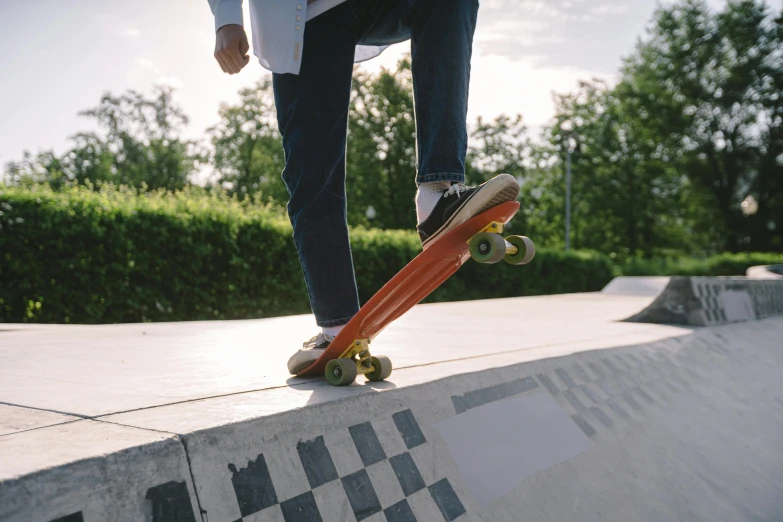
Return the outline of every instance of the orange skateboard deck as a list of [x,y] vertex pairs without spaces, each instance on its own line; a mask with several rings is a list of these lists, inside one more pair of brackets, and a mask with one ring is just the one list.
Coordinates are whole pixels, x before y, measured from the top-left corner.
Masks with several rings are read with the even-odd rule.
[[[473,237],[484,231],[501,232],[504,225],[516,214],[520,205],[515,201],[500,204],[479,214],[448,232],[429,246],[412,260],[361,307],[357,314],[345,325],[318,360],[300,372],[297,376],[313,376],[324,375],[328,364],[334,359],[353,359],[357,367],[357,373],[363,373],[371,380],[381,380],[391,374],[391,362],[386,358],[375,358],[369,355],[369,343],[387,326],[429,295],[460,268],[471,256],[469,243]],[[350,384],[357,374],[352,375],[339,384]],[[381,362],[385,366],[382,377],[380,368],[374,369],[373,362],[377,367]],[[352,369],[344,367],[334,373],[345,370],[352,374]],[[327,375],[330,384],[338,384],[331,379]],[[526,261],[532,259],[533,250]]]

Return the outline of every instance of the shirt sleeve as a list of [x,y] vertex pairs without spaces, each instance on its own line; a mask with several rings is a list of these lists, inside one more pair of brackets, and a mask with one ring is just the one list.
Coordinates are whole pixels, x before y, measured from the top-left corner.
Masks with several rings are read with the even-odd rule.
[[215,31],[226,25],[232,24],[243,25],[242,0],[208,0],[210,5],[211,10],[215,18]]

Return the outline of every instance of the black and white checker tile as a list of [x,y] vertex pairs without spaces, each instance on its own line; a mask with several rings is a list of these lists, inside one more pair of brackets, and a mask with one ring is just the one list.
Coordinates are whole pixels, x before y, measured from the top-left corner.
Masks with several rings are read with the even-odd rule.
[[544,389],[550,393],[587,437],[591,438],[603,430],[611,430],[615,425],[645,414],[646,410],[650,407],[667,403],[671,397],[689,388],[696,375],[690,373],[686,367],[664,353],[646,351],[637,353],[614,353],[598,357],[592,356],[579,358],[566,365],[539,370],[535,374],[484,388],[476,389],[461,395],[451,396],[456,414],[493,402],[528,392]]
[[758,318],[761,319],[779,315],[783,315],[783,280],[772,280],[770,281],[758,282],[750,286],[750,292]]
[[[196,522],[196,516],[193,509],[188,488],[185,482],[170,481],[148,488],[144,498],[147,503],[152,522]],[[85,522],[84,514],[80,511],[48,521],[50,522]]]
[[716,326],[730,323],[720,294],[729,291],[736,291],[747,292],[753,304],[755,317],[759,319],[783,314],[783,281],[773,280],[749,280],[741,278],[691,278],[694,296],[699,300],[700,311],[704,314],[704,326]]
[[[387,419],[358,424],[296,443],[295,458],[261,454],[243,466],[232,463],[228,465],[232,475],[231,480],[241,516],[236,522],[328,522],[332,521],[409,522],[454,521],[467,512],[447,477],[433,477],[431,473],[423,473],[419,465],[431,456],[426,439],[412,411],[408,409],[392,414],[393,429]],[[272,471],[266,456],[285,462],[285,472]]]

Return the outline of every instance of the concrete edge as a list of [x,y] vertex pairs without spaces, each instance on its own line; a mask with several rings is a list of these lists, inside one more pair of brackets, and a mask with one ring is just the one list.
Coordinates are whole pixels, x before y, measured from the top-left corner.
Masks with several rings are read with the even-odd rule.
[[776,316],[783,315],[783,280],[769,279],[755,279],[744,277],[704,277],[674,276],[660,294],[643,310],[629,317],[623,321],[650,323],[701,326],[716,326],[738,322],[751,321]]
[[[714,331],[696,330],[689,336],[549,358],[454,375],[431,382],[369,394],[363,394],[208,429],[181,434],[165,433],[104,420],[84,420],[0,438],[0,452],[39,458],[36,472],[36,460],[25,460],[17,472],[7,470],[0,482],[0,520],[51,520],[80,513],[78,520],[151,520],[158,522],[199,520],[199,512],[212,521],[234,521],[267,509],[316,509],[324,520],[342,520],[383,507],[397,498],[402,483],[396,468],[414,462],[424,493],[406,498],[418,521],[480,514],[492,500],[482,496],[461,469],[446,436],[437,426],[446,420],[500,401],[538,396],[539,407],[550,408],[567,447],[552,447],[538,468],[525,471],[531,475],[582,454],[594,441],[644,417],[638,411],[688,389],[693,379],[709,379],[709,366],[692,364],[695,352],[713,353]],[[351,479],[360,487],[365,478],[374,484],[375,498],[351,497]],[[266,485],[263,494],[247,490],[243,484],[257,484],[260,479]],[[52,463],[50,454],[41,454],[42,446],[55,451],[59,459]],[[623,406],[611,399],[615,392],[626,401]],[[523,411],[533,403],[519,403]],[[541,399],[541,393],[555,400]]]

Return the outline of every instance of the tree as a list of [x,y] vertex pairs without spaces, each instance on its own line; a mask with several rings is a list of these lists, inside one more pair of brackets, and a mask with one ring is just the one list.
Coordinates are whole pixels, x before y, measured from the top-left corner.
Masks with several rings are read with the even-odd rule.
[[547,143],[536,150],[534,155],[536,168],[531,172],[530,186],[525,190],[523,200],[531,229],[547,236],[564,237],[565,180],[566,147],[572,147],[572,242],[575,248],[596,249],[614,257],[647,256],[683,246],[673,239],[680,237],[675,232],[681,228],[682,215],[677,206],[681,178],[667,163],[657,143],[648,136],[643,121],[638,118],[637,108],[627,103],[617,90],[600,81],[583,82],[575,93],[556,96],[556,116],[554,125],[545,132]]
[[[88,158],[101,158],[105,153],[113,158],[109,181],[138,188],[144,185],[151,189],[179,190],[185,187],[202,157],[195,142],[181,140],[178,135],[189,119],[173,101],[173,88],[156,85],[153,97],[147,98],[142,94],[131,90],[120,96],[104,95],[98,107],[82,112],[84,116],[93,117],[105,132],[105,137],[94,133],[82,133],[76,136],[77,146],[69,156],[75,164],[83,157],[79,154],[86,148],[94,150],[97,154],[90,152]],[[82,176],[100,169],[100,162],[89,162]]]
[[[515,177],[520,184],[524,185],[527,181],[533,146],[528,136],[528,128],[524,125],[522,114],[512,117],[504,113],[489,122],[479,116],[472,127],[466,161],[466,183],[470,185],[478,185],[500,174],[509,174]],[[528,213],[524,211],[518,213],[506,228],[509,233],[529,234]],[[529,207],[530,212],[535,210]]]
[[[347,149],[347,185],[349,222],[354,225],[359,224],[381,228],[410,229],[416,226],[416,216],[414,207],[416,162],[415,125],[413,111],[412,81],[409,57],[403,57],[395,70],[382,69],[376,76],[356,68],[354,73],[349,120],[349,129]],[[373,219],[368,218],[367,212],[370,207],[376,212]]]
[[513,175],[518,181],[522,182],[526,173],[526,167],[530,162],[531,144],[527,134],[528,130],[523,121],[521,113],[513,117],[505,114],[501,114],[488,123],[479,115],[471,133],[466,169],[466,179],[468,184],[480,184],[497,175],[503,173]]
[[[623,68],[623,95],[633,99],[648,116],[646,125],[663,146],[674,152],[671,160],[687,177],[692,187],[692,195],[723,239],[721,246],[728,250],[781,248],[780,236],[773,232],[783,218],[781,199],[783,168],[781,137],[783,117],[780,95],[783,89],[783,40],[779,17],[774,21],[765,3],[755,0],[731,0],[722,13],[713,13],[703,0],[686,0],[674,5],[660,7],[655,15],[648,40],[640,43]],[[740,211],[740,201],[752,193],[760,203],[757,217],[744,218]]]
[[40,183],[49,183],[53,188],[58,189],[69,181],[64,172],[63,162],[51,151],[44,151],[34,155],[28,151],[23,151],[23,158],[19,161],[7,163],[5,167],[5,176],[10,183],[29,186]]
[[[348,171],[349,223],[376,227],[411,229],[417,224],[414,208],[416,161],[416,134],[410,57],[404,56],[393,70],[382,69],[378,75],[371,75],[359,69],[355,70],[352,99],[349,117],[349,132],[347,149]],[[500,173],[508,173],[522,180],[525,175],[530,146],[521,115],[513,117],[502,115],[491,121],[478,119],[471,134],[471,144],[467,153],[466,180],[472,184],[481,183]],[[525,216],[520,216],[512,225],[521,231]],[[369,219],[365,214],[370,206],[375,210],[375,219]]]
[[108,182],[139,188],[178,190],[186,186],[204,157],[196,142],[181,139],[178,135],[188,120],[182,111],[173,101],[173,90],[168,87],[157,86],[151,98],[132,90],[118,96],[107,94],[103,96],[98,106],[79,114],[95,120],[102,132],[81,132],[72,137],[73,147],[59,158],[51,151],[33,155],[25,153],[22,161],[9,163],[4,170],[12,182],[47,182],[56,187],[69,182],[84,183],[88,180],[97,184]]
[[237,105],[223,104],[219,110],[220,122],[208,130],[214,150],[213,165],[218,175],[216,182],[227,189],[230,193],[249,194],[261,193],[262,197],[284,206],[288,198],[287,190],[282,180],[281,175],[285,163],[281,140],[277,127],[271,78],[267,77],[252,87],[243,89],[239,92],[240,100]]
[[[403,59],[396,70],[382,70],[377,76],[355,68],[352,87],[347,144],[347,175],[348,219],[350,224],[387,228],[411,228],[416,225],[413,201],[415,190],[415,133],[409,59]],[[240,102],[233,106],[225,105],[220,108],[220,123],[208,130],[214,149],[214,165],[218,175],[217,182],[232,192],[243,194],[261,193],[262,197],[283,206],[287,203],[288,194],[280,175],[284,166],[284,155],[275,117],[271,80],[265,80],[252,87],[240,91]],[[373,219],[366,217],[369,206],[375,211]]]
[[[775,231],[782,218],[783,149],[781,145],[783,56],[780,19],[772,20],[764,3],[752,0],[730,1],[723,13],[712,13],[701,0],[687,0],[658,8],[647,37],[624,63],[620,82],[613,88],[599,82],[583,82],[575,93],[556,97],[557,115],[543,145],[535,147],[528,180],[522,199],[530,230],[538,236],[563,237],[565,139],[577,146],[573,154],[572,236],[574,247],[596,249],[616,257],[666,255],[671,253],[704,255],[718,251],[751,248],[761,250],[781,249],[781,235]],[[760,202],[758,215],[745,218],[740,212],[740,201],[750,193]],[[574,127],[568,138],[562,130],[566,120]]]

